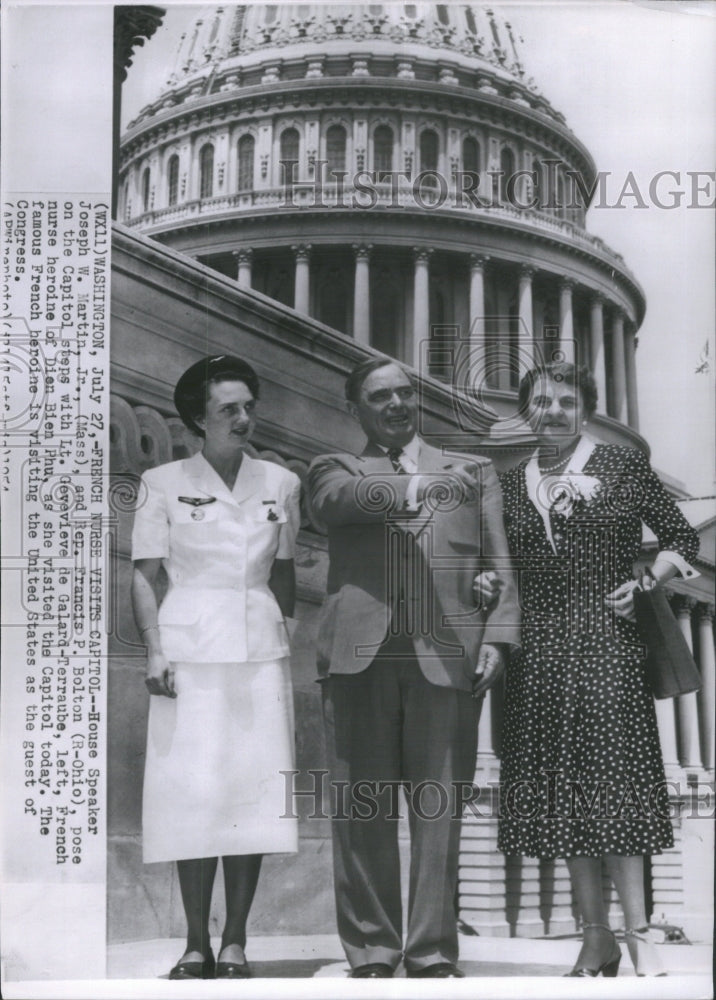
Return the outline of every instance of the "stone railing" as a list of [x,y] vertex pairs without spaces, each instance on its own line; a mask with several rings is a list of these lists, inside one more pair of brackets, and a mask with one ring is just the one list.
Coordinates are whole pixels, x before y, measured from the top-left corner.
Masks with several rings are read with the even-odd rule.
[[487,221],[514,223],[522,228],[559,236],[573,244],[612,260],[622,273],[630,274],[622,256],[609,248],[603,240],[571,221],[537,209],[524,209],[507,204],[497,204],[486,201],[476,205],[468,196],[452,189],[446,192],[425,185],[418,192],[406,181],[394,186],[389,183],[366,181],[364,187],[326,183],[319,185],[310,181],[297,181],[289,187],[281,186],[193,200],[147,212],[125,221],[126,226],[148,232],[165,229],[175,223],[230,213],[256,212],[274,209],[297,208],[397,209],[406,210],[414,209],[419,212],[446,211]]

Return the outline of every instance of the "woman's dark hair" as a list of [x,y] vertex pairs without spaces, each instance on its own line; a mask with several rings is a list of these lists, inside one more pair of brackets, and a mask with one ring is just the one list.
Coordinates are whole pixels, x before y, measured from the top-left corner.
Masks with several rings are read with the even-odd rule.
[[598,394],[596,382],[593,376],[586,366],[577,366],[569,362],[552,362],[532,369],[525,374],[520,382],[518,392],[518,402],[519,412],[522,416],[526,415],[534,386],[543,376],[555,382],[563,382],[578,389],[581,395],[584,411],[587,418],[591,417],[596,409]]
[[403,371],[412,384],[412,377],[397,360],[386,357],[374,357],[359,363],[349,374],[345,383],[345,396],[348,401],[357,404],[360,399],[360,392],[363,385],[368,376],[378,369],[390,365],[395,365]]
[[234,356],[228,355],[206,357],[197,362],[184,372],[177,383],[174,394],[174,404],[184,424],[196,435],[204,437],[204,432],[195,422],[196,418],[204,418],[210,385],[226,381],[239,381],[245,384],[255,400],[259,398],[259,380],[253,368],[246,362]]

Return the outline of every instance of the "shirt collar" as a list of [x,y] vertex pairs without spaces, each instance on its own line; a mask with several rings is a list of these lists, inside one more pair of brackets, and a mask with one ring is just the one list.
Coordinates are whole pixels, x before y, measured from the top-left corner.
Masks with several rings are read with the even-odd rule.
[[[417,466],[420,454],[420,440],[417,434],[401,449],[401,454],[405,456]],[[384,454],[388,454],[389,449],[381,445],[376,445]]]

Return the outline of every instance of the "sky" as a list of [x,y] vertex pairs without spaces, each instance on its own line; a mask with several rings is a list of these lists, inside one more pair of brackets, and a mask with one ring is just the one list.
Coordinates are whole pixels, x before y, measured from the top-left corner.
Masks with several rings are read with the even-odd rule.
[[[593,156],[598,170],[606,172],[605,197],[589,209],[586,227],[622,255],[646,293],[647,307],[637,353],[640,430],[651,446],[653,465],[685,484],[694,496],[715,494],[714,457],[714,205],[716,183],[703,176],[698,182],[706,189],[694,196],[691,172],[713,172],[716,156],[716,3],[705,0],[678,3],[623,0],[564,2],[543,1],[494,4],[524,40],[521,53],[528,74]],[[171,68],[181,33],[192,16],[192,7],[168,3],[164,24],[142,50],[137,50],[123,93],[123,123],[131,119],[143,105],[156,97]],[[631,174],[642,199],[621,193]],[[711,370],[696,374],[707,341]],[[675,171],[679,178],[663,175],[651,197],[650,182],[662,171]]]

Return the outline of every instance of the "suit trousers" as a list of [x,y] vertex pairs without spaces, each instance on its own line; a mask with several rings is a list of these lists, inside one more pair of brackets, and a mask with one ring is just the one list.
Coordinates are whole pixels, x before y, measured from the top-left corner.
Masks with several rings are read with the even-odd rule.
[[[339,934],[351,968],[378,961],[395,968],[402,958],[409,973],[439,962],[456,962],[458,954],[456,895],[462,806],[470,797],[475,767],[479,708],[469,692],[431,684],[422,673],[410,640],[399,636],[386,641],[372,663],[358,674],[330,674],[322,684],[328,761],[334,789],[343,790],[334,806],[332,822],[335,890]],[[407,807],[411,839],[407,936],[404,952],[397,821],[401,786]]]

